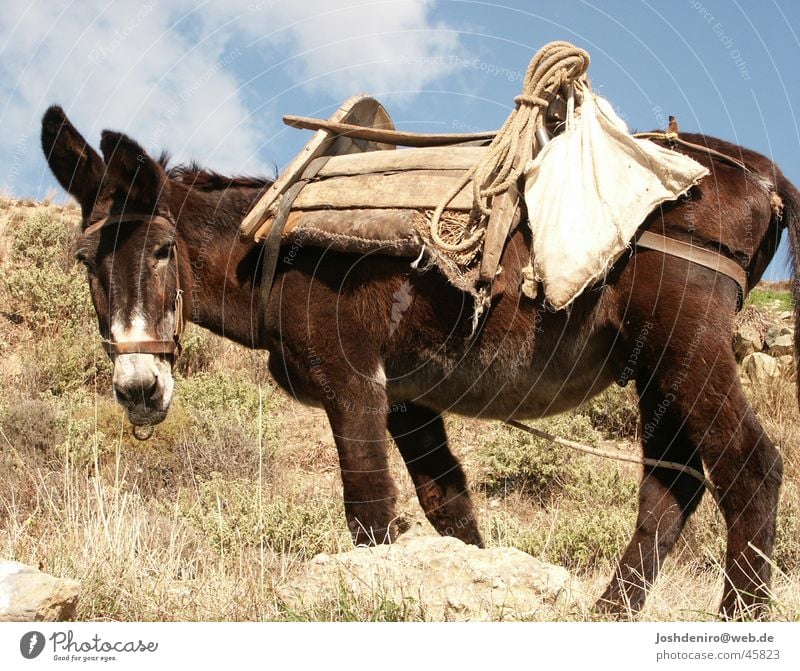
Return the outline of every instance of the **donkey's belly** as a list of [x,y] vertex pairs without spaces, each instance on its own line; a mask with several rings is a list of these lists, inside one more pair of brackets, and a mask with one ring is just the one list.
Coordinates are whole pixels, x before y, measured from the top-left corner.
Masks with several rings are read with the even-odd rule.
[[606,342],[592,341],[581,347],[568,343],[550,352],[500,351],[487,358],[479,353],[467,355],[456,364],[432,353],[426,361],[405,362],[397,368],[387,364],[387,372],[401,369],[414,372],[397,375],[388,375],[387,390],[391,402],[415,401],[441,411],[496,419],[541,417],[569,410],[606,388],[615,378],[609,362],[609,346]]

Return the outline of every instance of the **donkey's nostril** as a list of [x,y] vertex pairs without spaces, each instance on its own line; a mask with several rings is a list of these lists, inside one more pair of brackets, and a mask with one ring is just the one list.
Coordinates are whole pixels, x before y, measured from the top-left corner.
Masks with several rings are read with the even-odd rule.
[[122,385],[114,384],[114,390],[118,401],[126,404],[131,402],[131,399],[128,394],[128,388]]
[[129,380],[114,382],[114,390],[119,402],[125,405],[148,405],[156,393],[158,386],[158,380],[155,376],[144,379],[134,378]]

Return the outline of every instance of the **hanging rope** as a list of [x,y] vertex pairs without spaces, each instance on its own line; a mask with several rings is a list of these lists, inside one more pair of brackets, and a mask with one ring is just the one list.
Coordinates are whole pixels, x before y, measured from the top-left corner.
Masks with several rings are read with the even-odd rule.
[[673,470],[693,476],[708,490],[716,502],[719,503],[719,494],[715,485],[707,478],[703,472],[681,463],[649,458],[642,458],[592,447],[570,440],[558,437],[522,423],[516,420],[511,419],[504,422],[506,424],[534,436],[564,447],[592,455],[619,461],[634,463]]
[[[432,242],[443,251],[452,253],[465,251],[476,245],[485,234],[485,221],[491,211],[491,199],[506,191],[515,184],[533,155],[536,130],[544,126],[544,113],[550,102],[544,94],[556,94],[563,84],[574,82],[584,77],[589,66],[590,58],[587,52],[567,42],[557,41],[545,45],[532,60],[526,73],[521,94],[515,98],[516,107],[498,132],[480,163],[466,173],[458,185],[434,210],[430,223],[430,233]],[[441,235],[441,217],[446,207],[471,180],[473,184],[473,219],[476,227],[464,240],[449,243]]]

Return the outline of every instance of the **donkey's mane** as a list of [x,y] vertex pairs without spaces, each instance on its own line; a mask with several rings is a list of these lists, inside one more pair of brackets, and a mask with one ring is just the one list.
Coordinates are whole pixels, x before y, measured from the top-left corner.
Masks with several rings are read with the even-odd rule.
[[192,188],[207,192],[235,188],[254,188],[258,189],[266,187],[272,184],[274,180],[266,177],[257,177],[242,175],[226,176],[214,171],[202,168],[198,163],[194,162],[167,167],[169,156],[163,153],[159,159],[159,163],[165,168],[170,179]]

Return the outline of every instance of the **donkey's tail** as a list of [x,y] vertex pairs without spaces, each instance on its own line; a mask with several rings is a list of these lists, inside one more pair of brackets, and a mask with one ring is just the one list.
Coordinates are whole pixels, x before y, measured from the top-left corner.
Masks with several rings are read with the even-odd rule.
[[[782,201],[783,208],[782,213],[782,222],[788,231],[789,237],[790,257],[792,269],[792,291],[794,310],[794,330],[795,368],[800,372],[800,191],[787,179],[781,175],[778,181],[778,193]],[[800,374],[797,374],[797,386],[798,402],[800,405]]]

